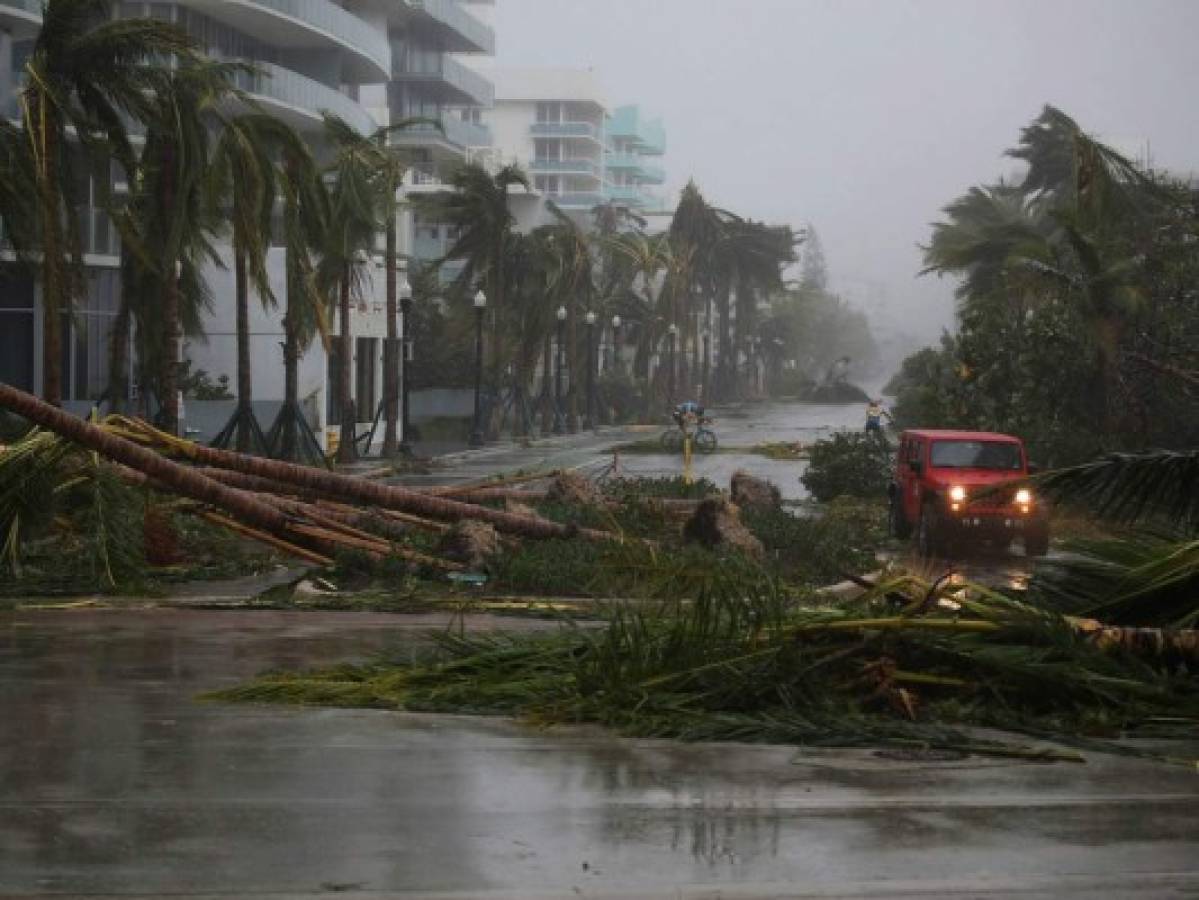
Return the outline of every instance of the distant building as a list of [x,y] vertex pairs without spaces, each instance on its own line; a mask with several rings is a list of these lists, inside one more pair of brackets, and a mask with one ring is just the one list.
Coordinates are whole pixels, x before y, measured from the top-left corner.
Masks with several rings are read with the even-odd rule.
[[666,181],[660,158],[665,151],[665,130],[660,120],[646,121],[636,105],[612,108],[592,71],[568,68],[504,68],[491,71],[495,87],[495,107],[482,112],[483,119],[491,128],[494,153],[499,160],[516,162],[529,173],[534,191],[582,220],[597,206],[611,202],[636,210],[660,210],[665,204],[648,189]]

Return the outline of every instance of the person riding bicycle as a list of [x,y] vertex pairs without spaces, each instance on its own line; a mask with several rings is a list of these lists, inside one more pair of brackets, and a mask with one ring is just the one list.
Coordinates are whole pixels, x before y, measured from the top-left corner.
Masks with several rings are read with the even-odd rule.
[[677,405],[672,415],[676,423],[682,431],[686,432],[688,423],[697,422],[704,416],[705,410],[702,404],[696,401],[687,400]]
[[868,435],[872,434],[885,441],[885,435],[882,420],[884,416],[889,421],[893,421],[892,417],[883,405],[881,398],[871,400],[867,408],[865,430]]

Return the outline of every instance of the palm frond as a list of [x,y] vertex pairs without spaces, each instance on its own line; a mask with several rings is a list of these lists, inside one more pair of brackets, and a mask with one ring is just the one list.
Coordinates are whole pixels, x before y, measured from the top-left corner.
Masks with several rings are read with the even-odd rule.
[[1038,475],[1033,479],[1040,493],[1052,502],[1085,506],[1105,518],[1128,523],[1159,518],[1175,527],[1193,531],[1199,528],[1199,450],[1179,452],[1160,450],[1139,454],[1115,453],[1091,462]]

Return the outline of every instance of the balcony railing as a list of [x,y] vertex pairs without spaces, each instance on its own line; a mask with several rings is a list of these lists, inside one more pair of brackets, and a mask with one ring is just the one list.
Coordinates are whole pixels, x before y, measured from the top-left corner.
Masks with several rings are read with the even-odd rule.
[[604,194],[591,192],[576,192],[572,193],[545,194],[546,199],[563,208],[578,208],[589,209],[606,203]]
[[404,66],[398,55],[393,54],[393,77],[398,80],[409,81],[440,81],[460,94],[462,102],[490,107],[494,101],[494,87],[489,80],[461,63],[451,55],[443,53],[437,56],[437,68],[426,71],[416,71]]
[[8,26],[17,25],[13,30],[14,37],[24,37],[27,33],[31,34],[39,28],[42,20],[43,9],[41,0],[0,0],[0,21]]
[[392,133],[393,143],[409,146],[440,140],[464,149],[468,148],[487,147],[491,145],[491,133],[488,127],[465,121],[455,114],[448,114],[441,119],[443,134],[431,125],[420,124]]
[[269,102],[273,101],[314,121],[320,121],[322,111],[327,111],[341,118],[361,133],[369,133],[378,126],[371,115],[353,99],[330,87],[293,71],[272,63],[252,62],[258,71],[254,73],[242,73],[235,77],[239,87]]
[[531,125],[531,133],[536,136],[543,137],[570,137],[585,138],[599,141],[601,132],[600,128],[590,122],[538,122]]
[[530,162],[529,166],[532,171],[540,172],[588,174],[598,176],[600,172],[600,167],[595,161],[586,159],[535,159]]
[[493,29],[472,15],[463,8],[458,0],[401,0],[401,3],[411,11],[423,14],[455,36],[465,40],[468,45],[461,46],[462,40],[453,42],[447,49],[458,51],[477,51],[490,55],[495,53],[495,39]]
[[329,0],[239,0],[239,5],[257,6],[269,9],[303,23],[312,28],[325,32],[343,45],[366,56],[384,73],[390,72],[391,58],[390,44],[383,28],[376,28]]

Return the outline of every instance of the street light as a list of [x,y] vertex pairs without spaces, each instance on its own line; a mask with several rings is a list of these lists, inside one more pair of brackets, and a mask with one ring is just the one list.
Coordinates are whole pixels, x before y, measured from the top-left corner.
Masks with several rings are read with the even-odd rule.
[[675,405],[676,383],[676,345],[678,333],[678,328],[676,324],[672,323],[668,327],[669,342],[668,346],[669,354],[668,404],[673,407]]
[[[410,320],[413,299],[411,286],[407,278],[406,267],[398,272],[398,281],[396,289],[401,311],[401,329],[399,337],[401,388],[401,442],[399,446],[400,453],[405,456],[411,456],[413,452],[411,434],[409,408],[409,362],[412,355],[413,344],[411,335]],[[394,410],[395,397],[388,397],[389,408]]]
[[611,322],[613,334],[613,368],[614,372],[619,373],[621,369],[621,330],[622,320],[619,314],[613,316]]
[[482,421],[481,398],[483,358],[483,321],[487,300],[485,293],[480,288],[474,298],[473,303],[476,315],[476,356],[473,425],[468,445],[475,448],[483,446],[484,440]]
[[586,410],[584,428],[591,431],[596,427],[595,406],[595,387],[594,382],[596,365],[595,352],[595,326],[598,316],[592,311],[588,311],[584,318],[586,328],[587,342]]
[[555,385],[555,404],[553,433],[559,435],[565,433],[565,426],[563,406],[564,334],[564,329],[567,316],[567,311],[564,305],[558,307],[556,315],[557,321],[557,343]]

